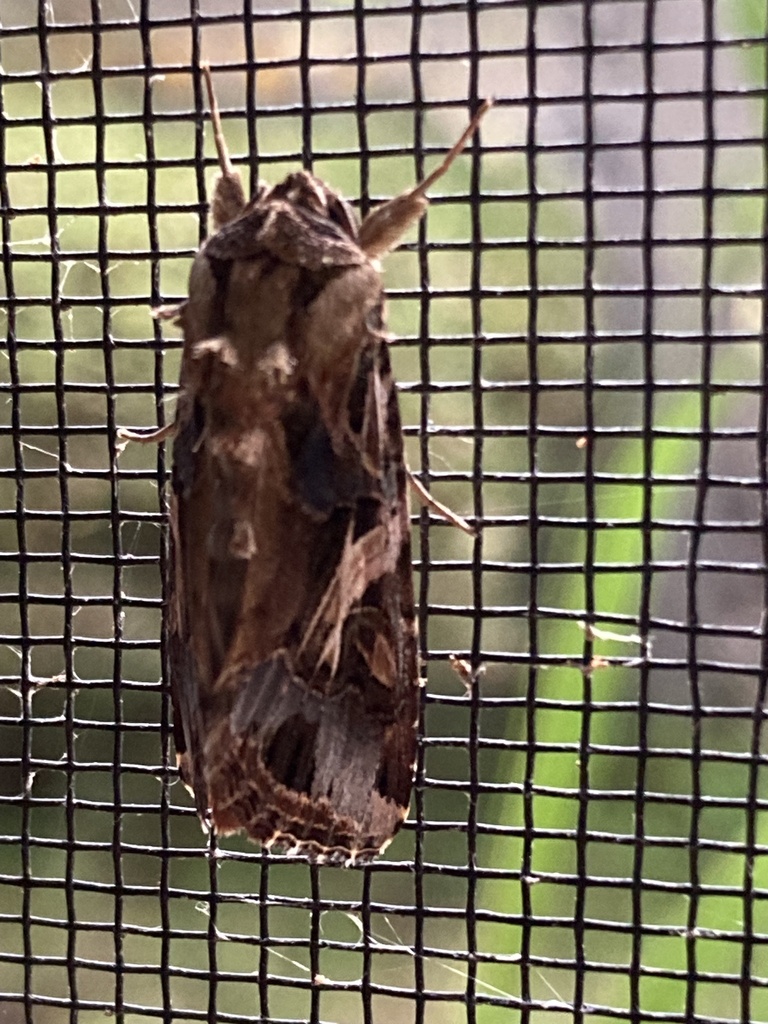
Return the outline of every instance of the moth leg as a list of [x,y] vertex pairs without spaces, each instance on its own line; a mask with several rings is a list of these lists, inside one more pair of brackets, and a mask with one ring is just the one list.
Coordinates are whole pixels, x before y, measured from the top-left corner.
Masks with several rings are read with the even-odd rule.
[[361,225],[359,237],[360,246],[372,260],[382,256],[393,249],[409,226],[420,219],[428,205],[426,192],[439,178],[443,176],[476,132],[482,119],[494,102],[487,98],[478,109],[465,131],[437,168],[413,189],[382,204],[370,212]]
[[408,480],[420,503],[434,512],[443,519],[462,530],[471,536],[477,536],[477,530],[466,520],[440,502],[427,490],[410,469],[406,467]]
[[218,230],[241,215],[246,206],[246,198],[240,175],[233,167],[223,133],[218,106],[216,100],[210,66],[205,62],[202,67],[207,92],[215,143],[219,162],[220,174],[215,180],[211,202],[211,213],[214,230]]
[[168,320],[173,322],[177,326],[182,324],[183,320],[183,315],[187,302],[174,305],[164,305],[157,307],[151,308],[151,316],[156,320],[163,321]]
[[165,425],[147,433],[135,431],[127,428],[118,428],[117,433],[117,437],[122,441],[126,441],[148,444],[150,443],[159,444],[175,436],[177,428],[176,420],[174,420]]

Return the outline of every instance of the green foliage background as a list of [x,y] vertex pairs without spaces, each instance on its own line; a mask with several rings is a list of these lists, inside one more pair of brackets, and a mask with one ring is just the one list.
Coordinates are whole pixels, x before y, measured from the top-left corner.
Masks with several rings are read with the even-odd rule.
[[[722,652],[732,669],[698,674],[702,708],[729,708],[730,715],[693,717],[684,639],[671,627],[639,644],[599,636],[592,641],[578,628],[588,597],[599,627],[631,637],[639,629],[643,519],[654,521],[651,614],[679,621],[686,616],[681,579],[664,564],[685,564],[687,535],[676,524],[693,516],[704,407],[697,385],[702,347],[682,337],[660,344],[656,368],[675,388],[656,397],[650,417],[621,385],[643,375],[643,339],[584,342],[584,222],[580,203],[561,196],[571,183],[565,163],[541,170],[539,192],[559,195],[537,206],[540,342],[530,345],[527,160],[514,126],[514,108],[500,105],[482,131],[484,512],[489,521],[477,548],[487,567],[482,579],[482,631],[456,609],[472,603],[472,542],[446,526],[432,524],[429,557],[447,564],[429,577],[426,594],[434,611],[422,625],[429,655],[423,817],[436,824],[421,839],[419,877],[414,830],[403,833],[371,872],[319,869],[264,856],[239,839],[226,840],[213,861],[184,792],[171,771],[169,708],[161,686],[162,452],[132,444],[117,458],[114,427],[152,425],[172,415],[179,337],[149,317],[152,304],[183,297],[191,256],[199,243],[206,194],[198,169],[190,74],[168,71],[154,83],[152,138],[159,166],[149,180],[141,78],[129,70],[142,60],[135,26],[101,35],[102,63],[126,71],[103,80],[103,135],[81,119],[95,112],[91,74],[58,76],[44,88],[34,36],[3,40],[7,220],[6,326],[16,349],[18,382],[7,352],[0,366],[6,397],[0,413],[0,1014],[22,1021],[21,994],[27,985],[38,999],[33,1018],[43,1024],[67,1020],[72,996],[86,1003],[79,1019],[100,1019],[121,1000],[132,1023],[157,1014],[169,994],[178,1022],[207,1013],[210,970],[216,974],[219,1020],[258,1018],[258,972],[266,962],[272,1019],[307,1019],[318,999],[322,1019],[341,1023],[360,1021],[360,982],[380,987],[375,1020],[415,1020],[412,996],[421,969],[427,994],[423,1019],[446,1024],[519,1019],[516,999],[536,1001],[528,1020],[568,1019],[567,1004],[576,997],[573,957],[589,961],[581,997],[593,1021],[616,1019],[630,1004],[629,963],[642,965],[638,999],[643,1010],[671,1020],[691,1006],[689,975],[698,970],[694,1009],[705,1018],[740,1019],[738,977],[744,970],[745,879],[753,890],[752,1021],[768,1021],[768,935],[764,757],[755,786],[751,713],[755,698],[760,600],[746,574],[733,591],[730,618],[721,603],[710,604],[714,627],[756,619],[750,641]],[[470,157],[464,157],[440,186],[424,229],[429,248],[429,464],[438,498],[471,514],[473,460],[471,257],[450,243],[470,236]],[[412,465],[424,454],[416,428],[422,414],[420,325],[423,298],[417,250],[394,253],[385,268]],[[739,385],[761,380],[760,304],[734,299],[727,318],[738,333],[715,347],[715,429],[757,424]],[[718,285],[759,282],[762,198],[726,199],[717,208],[719,233],[742,240],[712,270]],[[360,194],[359,141],[352,113],[317,114],[312,121],[314,170],[343,194]],[[393,138],[407,152],[413,132],[412,115],[383,110],[369,116],[370,195],[396,194],[415,180],[413,157],[390,152]],[[295,100],[298,21],[261,25],[257,103],[269,111]],[[346,7],[344,17],[317,22],[316,54],[330,59],[314,80],[317,96],[347,98],[355,89],[355,66],[341,59],[355,48]],[[300,163],[301,119],[291,114],[258,119],[260,173],[273,181]],[[596,377],[615,383],[593,396],[598,432],[590,441],[595,527],[584,529],[586,455],[577,440],[584,433],[586,360],[593,359]],[[248,144],[242,73],[219,75],[220,104],[239,111],[225,123],[232,154],[244,157]],[[93,39],[87,34],[51,33],[53,71],[93,67]],[[448,655],[477,649],[485,666],[476,688],[484,700],[478,718],[448,663]],[[158,63],[189,61],[188,30],[158,27],[151,38]],[[762,5],[733,5],[731,32],[762,39]],[[426,117],[426,142],[447,147],[460,129],[463,115]],[[205,53],[214,62],[242,58],[231,51],[237,27],[204,32]],[[764,47],[743,48],[742,81],[764,83]],[[369,70],[371,93],[388,100],[403,68]],[[526,380],[544,380],[534,424],[537,491],[526,476],[531,470],[531,393]],[[479,798],[467,802],[467,737],[478,746]],[[533,519],[539,545],[534,618],[528,565]],[[651,638],[671,664],[645,674],[642,657]],[[49,152],[39,119],[47,97],[57,120]],[[718,659],[717,634],[698,642],[701,661]],[[148,180],[155,191],[157,238],[149,230]],[[18,610],[19,578],[30,594],[27,623]],[[583,572],[590,549],[596,570],[590,597]],[[644,784],[642,837],[636,816],[636,786]],[[628,923],[641,918],[643,946],[633,945]],[[465,826],[470,816],[481,824],[472,850]],[[643,880],[641,900],[634,906],[628,878]],[[641,728],[651,754],[641,763],[636,752]],[[3,25],[23,16],[8,2]],[[155,401],[155,381],[162,381],[168,403]],[[606,661],[591,673],[582,669],[594,655]],[[371,900],[370,934],[359,906]],[[758,801],[749,815],[744,795],[752,788]],[[468,991],[476,1001],[476,1018],[467,1016]],[[25,511],[22,532],[15,512],[20,499]]]

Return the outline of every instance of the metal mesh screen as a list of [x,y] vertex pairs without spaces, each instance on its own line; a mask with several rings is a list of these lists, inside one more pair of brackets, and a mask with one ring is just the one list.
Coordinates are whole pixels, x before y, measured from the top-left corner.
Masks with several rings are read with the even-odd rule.
[[[765,4],[724,0],[492,0],[398,3],[393,0],[0,0],[0,135],[4,351],[0,358],[0,1010],[4,1024],[102,1020],[375,1022],[768,1021],[768,772],[764,738],[768,642],[768,493],[766,321]],[[150,307],[179,300],[206,221],[206,189],[214,163],[198,68],[212,62],[230,150],[247,175],[274,181],[303,164],[364,208],[411,185],[455,140],[481,96],[497,97],[478,138],[438,187],[426,221],[386,263],[391,328],[410,456],[440,500],[483,523],[474,541],[424,512],[414,513],[421,640],[427,675],[416,791],[409,822],[381,860],[364,869],[314,868],[233,839],[208,843],[174,770],[161,623],[167,454],[135,445],[118,455],[116,427],[163,424],[173,415],[179,359],[179,333],[150,319]],[[467,662],[463,680],[450,666],[451,654]]]

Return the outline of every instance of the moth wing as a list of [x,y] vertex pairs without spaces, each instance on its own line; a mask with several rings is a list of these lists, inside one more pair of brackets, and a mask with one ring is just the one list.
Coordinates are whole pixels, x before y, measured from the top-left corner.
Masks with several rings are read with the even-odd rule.
[[[251,652],[234,658],[226,686],[235,697],[228,720],[219,722],[208,760],[214,819],[221,829],[244,828],[253,838],[295,847],[314,855],[360,860],[376,853],[389,842],[407,814],[415,755],[419,684],[406,486],[397,398],[385,343],[377,336],[363,346],[348,403],[356,407],[349,421],[360,429],[335,446],[318,402],[313,413],[297,402],[286,421],[303,420],[302,442],[291,440],[291,488],[298,506],[293,513],[305,537],[284,550],[282,572],[298,583],[294,617],[271,653],[261,660]],[[213,748],[231,751],[211,772]]]
[[[389,841],[407,812],[416,740],[418,674],[405,473],[397,398],[380,321],[382,299],[378,276],[370,265],[315,268],[259,258],[221,263],[203,284],[204,315],[195,314],[193,289],[185,318],[185,364],[174,454],[172,516],[174,570],[171,600],[171,681],[181,726],[177,733],[183,771],[200,804],[210,805],[214,824],[221,832],[244,828],[252,838],[344,859],[373,855]],[[296,297],[291,305],[274,300],[288,291]],[[255,329],[279,340],[268,345]],[[243,303],[248,301],[251,317],[243,318]],[[231,326],[211,338],[218,324]]]

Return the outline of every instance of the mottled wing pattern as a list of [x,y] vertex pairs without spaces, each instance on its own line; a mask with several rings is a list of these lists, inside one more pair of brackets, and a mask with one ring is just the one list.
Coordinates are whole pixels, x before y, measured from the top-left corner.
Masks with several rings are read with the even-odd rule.
[[383,326],[383,300],[379,274],[359,246],[354,218],[344,202],[304,171],[259,197],[206,243],[193,264],[188,301],[181,315],[185,341],[172,478],[172,570],[169,612],[171,671],[177,749],[182,772],[199,809],[222,832],[244,829],[252,839],[346,862],[371,856],[387,844],[407,813],[415,752],[419,681],[404,460],[400,419]]

